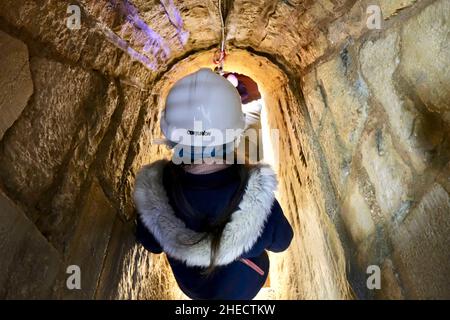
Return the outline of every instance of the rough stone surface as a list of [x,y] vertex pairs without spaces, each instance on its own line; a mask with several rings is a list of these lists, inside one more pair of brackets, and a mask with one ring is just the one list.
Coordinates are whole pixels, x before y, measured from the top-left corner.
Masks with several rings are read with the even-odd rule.
[[46,190],[50,188],[73,145],[73,139],[80,125],[79,121],[86,104],[91,96],[99,86],[99,78],[94,74],[86,72],[79,68],[66,66],[46,59],[34,58],[31,63],[35,92],[29,106],[2,142],[2,149],[0,155],[0,161],[2,165],[1,177],[8,188],[15,191],[18,198],[31,206],[36,205]]
[[418,206],[409,214],[404,223],[396,232],[393,237],[394,253],[394,261],[397,267],[400,278],[404,286],[406,297],[412,299],[450,299],[449,289],[450,283],[448,275],[450,271],[450,253],[448,249],[450,245],[450,195],[438,184],[434,184],[425,195]]
[[116,210],[113,208],[104,194],[98,182],[95,179],[92,184],[83,208],[81,208],[80,220],[70,245],[66,259],[69,265],[75,265],[79,266],[82,272],[81,285],[84,290],[69,290],[62,288],[63,292],[62,297],[70,299],[94,299],[98,281],[102,270],[107,249],[116,215]]
[[329,112],[324,116],[323,123],[323,127],[320,133],[319,138],[327,163],[334,186],[340,197],[343,196],[344,188],[348,177],[350,173],[351,159],[350,153],[345,147],[337,132],[331,112]]
[[372,132],[364,138],[362,145],[362,163],[369,176],[371,181],[375,188],[376,192],[376,197],[379,205],[389,220],[395,212],[400,206],[403,201],[409,200],[409,187],[413,180],[411,171],[404,163],[392,144],[392,140],[390,136],[387,132],[380,129]]
[[105,148],[103,157],[103,162],[100,168],[99,173],[100,180],[106,191],[109,197],[117,207],[121,204],[123,176],[129,161],[130,148],[135,132],[137,124],[141,117],[140,113],[141,109],[148,108],[146,101],[147,95],[138,89],[128,86],[121,86],[118,104],[120,114],[120,118],[114,118],[112,123],[114,130],[109,132],[111,141]]
[[408,108],[407,104],[400,97],[395,87],[393,77],[400,61],[398,54],[399,50],[399,35],[395,32],[391,32],[384,39],[380,39],[374,42],[369,40],[361,50],[361,65],[362,71],[370,86],[374,96],[382,105],[385,111],[388,115],[389,123],[393,131],[399,138],[404,145],[417,169],[421,171],[425,168],[425,163],[426,159],[420,151],[415,148],[412,134],[414,126],[415,119],[418,115],[416,110]]
[[2,70],[0,77],[0,141],[6,131],[20,115],[27,104],[30,97],[33,92],[33,84],[31,77],[29,64],[28,49],[24,43],[16,39],[1,31],[0,32],[0,54],[2,58],[0,61],[0,70]]
[[324,93],[323,88],[318,82],[315,72],[311,72],[304,77],[303,91],[305,96],[305,101],[311,120],[312,126],[315,132],[320,131],[322,119],[326,108]]
[[[358,141],[366,120],[368,111],[368,106],[367,102],[368,90],[366,84],[360,75],[352,76],[352,67],[355,63],[355,56],[346,49],[344,49],[339,56],[317,68],[317,77],[323,87],[323,92],[328,106],[332,112],[339,135],[347,149],[352,150]],[[356,79],[352,80],[353,76]]]
[[[131,81],[141,78],[144,83],[151,77],[149,70],[133,62],[133,60],[120,49],[108,40],[100,29],[96,25],[95,19],[88,14],[88,6],[82,9],[81,30],[71,30],[67,28],[68,6],[74,4],[70,1],[52,0],[39,1],[31,0],[5,0],[0,3],[0,16],[13,28],[27,34],[27,40],[33,39],[28,48],[39,55],[57,56],[73,63],[78,63],[84,66],[89,66],[96,70],[100,70],[105,74],[123,77]],[[92,5],[96,4],[105,9],[106,1],[96,2],[88,1]]]
[[[46,217],[39,220],[39,226],[45,233],[47,237],[58,249],[63,242],[64,246],[61,250],[65,250],[74,231],[79,214],[80,205],[76,202],[83,196],[83,192],[90,186],[84,187],[84,183],[88,180],[90,171],[95,169],[93,165],[97,152],[98,152],[110,122],[111,116],[117,107],[118,101],[117,87],[114,83],[110,83],[107,89],[103,92],[99,91],[93,100],[89,104],[89,111],[85,117],[80,121],[82,125],[76,136],[77,144],[74,150],[71,159],[64,170],[62,181],[56,192],[51,200],[50,207],[50,212]],[[73,214],[66,214],[71,211]]]
[[382,13],[384,19],[387,19],[394,15],[396,15],[398,12],[415,3],[418,0],[380,0],[379,3]]
[[399,282],[399,276],[394,267],[392,260],[386,259],[383,263],[380,269],[381,271],[381,289],[376,291],[375,296],[377,299],[386,300],[400,300],[405,299],[402,289]]
[[434,4],[429,6],[421,13],[407,22],[402,27],[401,65],[400,66],[401,73],[429,110],[438,114],[446,121],[450,123],[450,93],[448,89],[450,86],[450,66],[449,62],[450,56],[450,34],[449,21],[450,3],[447,1],[438,1]]
[[446,189],[447,193],[449,193],[450,195],[450,162],[448,162],[446,166],[445,165],[442,171],[437,178],[437,181]]
[[140,245],[136,244],[133,232],[134,232],[132,224],[123,222],[118,217],[115,221],[102,272],[99,282],[96,294],[96,299],[141,299],[145,300],[164,299],[178,299],[183,298],[183,295],[177,287],[166,258],[162,255],[154,255],[147,251]]
[[53,289],[62,264],[61,256],[47,241],[33,224],[26,216],[23,211],[14,204],[4,193],[0,191],[0,254],[2,258],[0,261],[0,297],[3,299],[26,299],[32,297],[50,297],[53,293]]
[[346,14],[340,17],[334,21],[329,24],[327,35],[328,45],[332,47],[336,46],[337,47],[347,44],[351,39],[356,39],[360,37],[363,32],[367,30],[367,10],[368,6],[374,4],[373,1],[355,1],[352,7],[348,10]]
[[359,189],[358,183],[353,182],[348,190],[348,194],[343,206],[342,213],[343,218],[354,242],[354,243],[358,244],[362,242],[372,234],[375,232],[375,225],[371,215],[371,211]]

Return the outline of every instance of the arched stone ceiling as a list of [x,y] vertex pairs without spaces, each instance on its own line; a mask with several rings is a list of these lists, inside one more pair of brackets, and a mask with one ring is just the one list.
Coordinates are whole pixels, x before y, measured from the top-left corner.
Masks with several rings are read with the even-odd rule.
[[[355,0],[286,0],[282,1],[266,0],[237,0],[233,1],[227,0],[226,4],[228,14],[226,18],[226,30],[228,46],[246,49],[274,56],[292,67],[304,67],[324,52],[327,41],[328,26],[355,4]],[[166,68],[172,62],[197,51],[211,48],[219,44],[221,35],[221,26],[217,0],[200,1],[196,0],[183,1],[177,0],[146,1],[142,0],[126,1],[122,0],[112,1],[104,0],[96,1],[80,0],[81,4],[90,15],[117,34],[121,38],[127,41],[138,51],[144,40],[136,34],[136,30],[127,25],[130,14],[142,20],[159,39],[159,43],[153,43],[156,47],[157,68]],[[182,35],[189,35],[183,40]]]

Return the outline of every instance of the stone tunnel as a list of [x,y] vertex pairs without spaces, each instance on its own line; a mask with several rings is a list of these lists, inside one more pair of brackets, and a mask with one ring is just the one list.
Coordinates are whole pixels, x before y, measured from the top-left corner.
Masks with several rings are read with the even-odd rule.
[[[175,282],[165,255],[152,255],[136,242],[133,234],[135,213],[132,195],[136,173],[142,165],[169,156],[169,150],[151,142],[161,136],[158,117],[169,89],[176,80],[202,67],[211,68],[224,29],[227,53],[225,69],[248,75],[258,83],[264,102],[263,129],[277,128],[280,136],[266,139],[265,149],[272,149],[279,181],[277,197],[296,235],[285,253],[271,255],[270,283],[257,298],[266,299],[450,299],[450,4],[448,0],[235,0],[222,1],[170,0],[1,0],[0,13],[0,299],[185,299]],[[70,290],[66,284],[70,267],[77,266],[81,273],[81,290]],[[372,270],[379,270],[379,285],[375,288],[368,285]]]

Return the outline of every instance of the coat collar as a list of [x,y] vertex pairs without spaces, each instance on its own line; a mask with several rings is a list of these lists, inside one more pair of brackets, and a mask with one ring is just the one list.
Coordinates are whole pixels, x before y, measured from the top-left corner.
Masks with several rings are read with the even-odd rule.
[[[197,266],[204,267],[209,266],[211,249],[208,237],[195,244],[204,235],[186,227],[185,223],[177,217],[169,203],[168,197],[162,183],[163,173],[167,160],[161,160],[145,166],[139,172],[136,178],[134,196],[135,204],[145,226],[153,235],[168,255],[173,258],[184,262],[189,266]],[[236,260],[243,254],[251,249],[263,232],[265,224],[270,214],[274,200],[274,192],[277,186],[276,176],[270,166],[263,164],[258,164],[251,169],[247,186],[238,210],[233,213],[230,221],[225,227],[217,257],[216,265],[226,265]]]

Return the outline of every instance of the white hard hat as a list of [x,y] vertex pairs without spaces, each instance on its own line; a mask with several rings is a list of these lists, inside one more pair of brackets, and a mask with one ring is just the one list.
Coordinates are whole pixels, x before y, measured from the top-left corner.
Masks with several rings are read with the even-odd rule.
[[241,99],[237,90],[228,80],[209,69],[204,68],[177,81],[171,89],[166,100],[165,109],[161,115],[161,129],[165,137],[170,141],[176,144],[182,144],[197,147],[226,145],[237,140],[245,127],[245,116],[242,111]]

